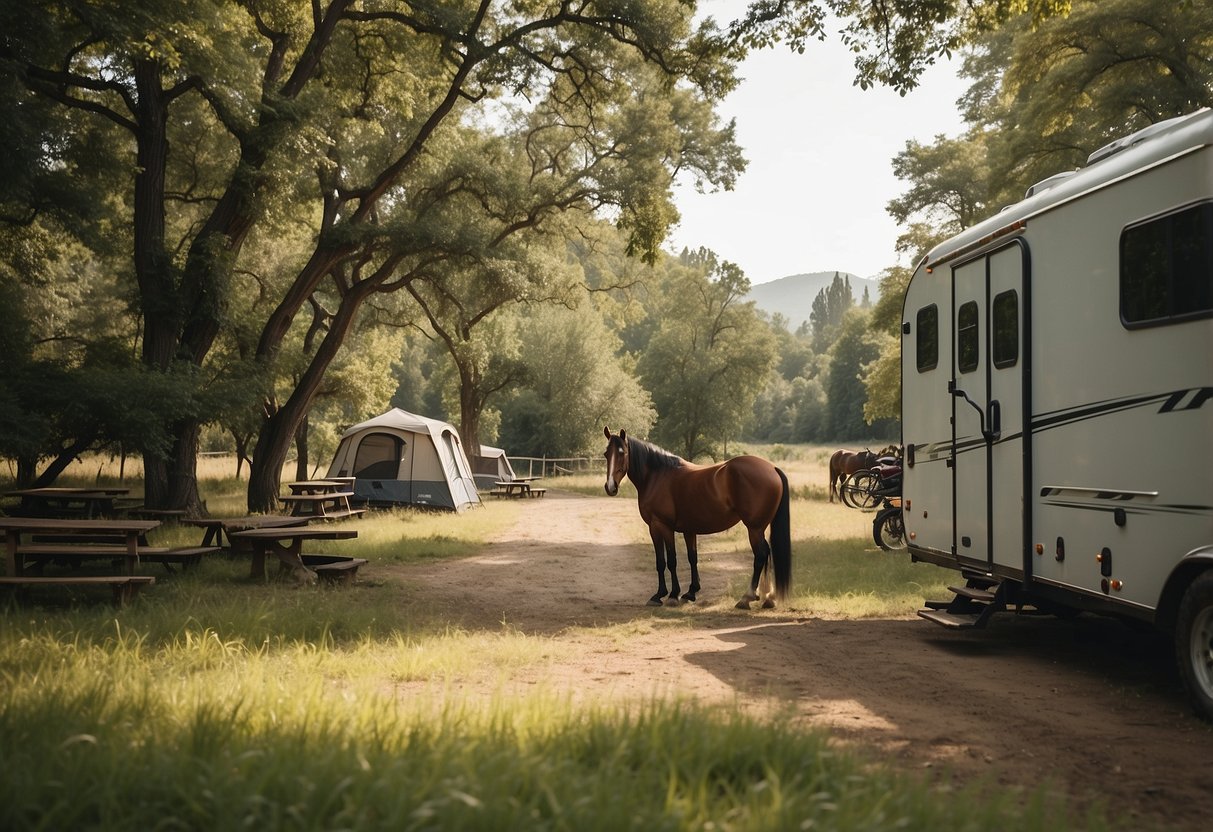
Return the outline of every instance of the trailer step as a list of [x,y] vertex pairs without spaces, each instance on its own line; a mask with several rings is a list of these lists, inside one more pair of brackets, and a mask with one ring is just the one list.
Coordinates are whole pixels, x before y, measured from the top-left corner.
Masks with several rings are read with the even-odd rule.
[[982,615],[978,613],[954,613],[937,609],[923,609],[918,611],[918,616],[951,629],[975,629],[983,626]]
[[973,601],[989,604],[995,602],[997,597],[995,592],[991,591],[987,588],[981,588],[973,586],[969,586],[959,587],[949,586],[948,590],[955,593],[959,597],[966,598]]
[[1007,586],[979,573],[966,570],[967,586],[948,586],[949,591],[954,592],[954,597],[948,601],[925,601],[925,608],[918,611],[920,617],[946,627],[958,629],[983,628],[994,614],[1006,609]]
[[985,588],[997,587],[1000,583],[998,579],[987,573],[977,571],[970,569],[962,569],[961,573],[970,587]]

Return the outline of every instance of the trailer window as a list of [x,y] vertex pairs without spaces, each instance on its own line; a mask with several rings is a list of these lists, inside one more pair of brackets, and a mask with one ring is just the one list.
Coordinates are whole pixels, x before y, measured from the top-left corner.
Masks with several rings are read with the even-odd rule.
[[1008,290],[995,296],[992,305],[992,358],[994,366],[999,369],[1012,367],[1017,363],[1019,340],[1018,297],[1016,290]]
[[977,368],[979,361],[979,345],[978,306],[975,301],[970,301],[961,305],[958,311],[957,322],[957,365],[960,372],[971,372]]
[[916,365],[919,373],[935,369],[938,364],[938,307],[933,304],[918,310],[916,317]]
[[1213,315],[1213,203],[1205,203],[1166,215],[1126,229],[1122,233],[1120,243],[1120,305],[1122,321],[1126,327],[1152,326]]

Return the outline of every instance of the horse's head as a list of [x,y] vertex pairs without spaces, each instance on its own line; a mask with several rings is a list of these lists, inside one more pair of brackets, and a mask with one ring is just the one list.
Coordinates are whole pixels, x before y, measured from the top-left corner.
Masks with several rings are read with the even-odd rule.
[[629,448],[625,430],[621,429],[617,435],[613,435],[608,427],[604,427],[604,434],[608,442],[604,455],[606,462],[606,472],[605,491],[610,496],[615,496],[618,492],[619,486],[627,474],[629,467]]

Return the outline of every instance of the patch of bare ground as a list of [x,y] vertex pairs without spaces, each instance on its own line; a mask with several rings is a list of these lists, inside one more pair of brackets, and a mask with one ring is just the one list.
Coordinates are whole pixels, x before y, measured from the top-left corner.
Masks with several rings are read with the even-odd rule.
[[634,543],[639,520],[634,500],[574,496],[551,490],[545,499],[520,502],[518,524],[474,557],[402,568],[412,598],[437,617],[467,629],[514,629],[558,642],[560,660],[518,672],[513,684],[539,685],[577,697],[642,699],[675,696],[759,710],[830,730],[836,739],[901,768],[961,783],[986,782],[1031,790],[1041,786],[1065,794],[1079,811],[1093,800],[1105,803],[1114,819],[1169,829],[1205,829],[1213,811],[1213,731],[1189,712],[1166,640],[1114,620],[1084,615],[1071,620],[1001,615],[984,631],[953,632],[908,615],[902,619],[826,620],[806,608],[746,612],[732,609],[733,598],[724,597],[729,579],[748,570],[747,557],[712,554],[711,538],[701,540],[703,591],[697,604],[655,609],[643,605],[655,586],[651,546]]

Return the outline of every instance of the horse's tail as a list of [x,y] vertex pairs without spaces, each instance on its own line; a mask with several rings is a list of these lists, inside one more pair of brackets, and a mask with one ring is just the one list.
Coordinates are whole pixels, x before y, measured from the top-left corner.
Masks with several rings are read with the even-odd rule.
[[791,583],[791,544],[790,521],[790,490],[786,474],[777,467],[775,469],[781,480],[783,489],[779,506],[771,525],[770,541],[776,590],[777,596],[781,599],[786,598],[790,591]]

